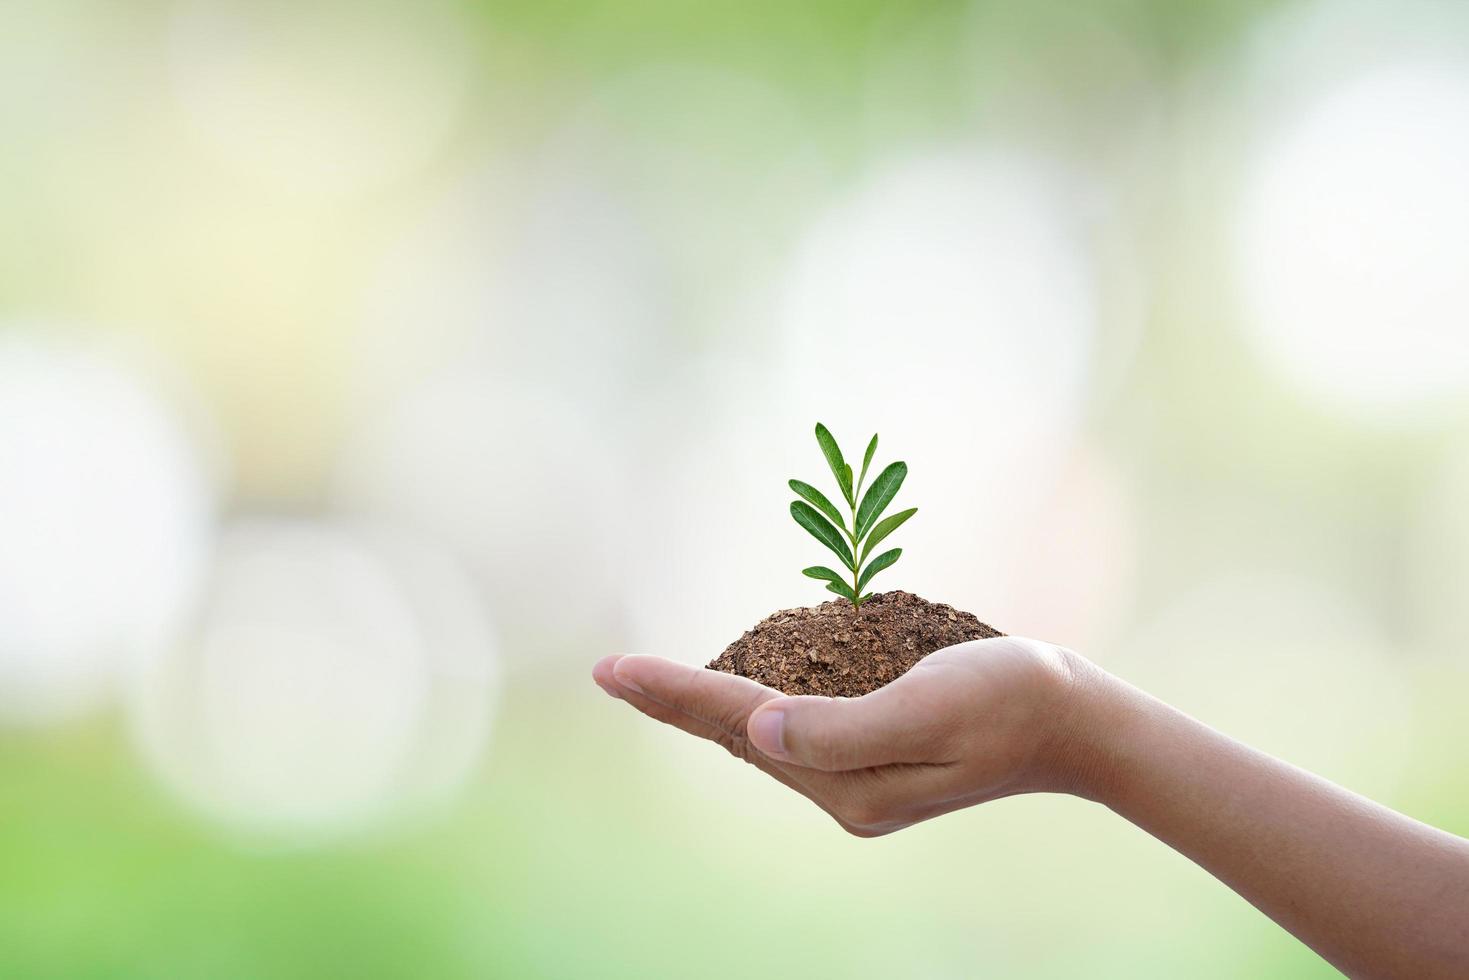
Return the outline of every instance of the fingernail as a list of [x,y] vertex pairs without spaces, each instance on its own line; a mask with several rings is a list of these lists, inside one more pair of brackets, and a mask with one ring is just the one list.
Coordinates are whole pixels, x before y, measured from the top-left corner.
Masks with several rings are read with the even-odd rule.
[[748,736],[757,748],[769,755],[784,755],[786,751],[783,735],[784,723],[784,712],[775,708],[758,712],[748,722]]
[[620,694],[616,690],[609,686],[605,685],[598,681],[597,684],[607,695],[615,699],[621,700],[622,698]]
[[614,669],[614,675],[619,685],[628,689],[640,695],[645,695],[645,693],[639,685]]

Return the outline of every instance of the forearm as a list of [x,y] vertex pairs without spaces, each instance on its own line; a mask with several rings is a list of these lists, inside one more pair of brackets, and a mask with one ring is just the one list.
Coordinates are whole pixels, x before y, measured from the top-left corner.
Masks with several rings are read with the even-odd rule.
[[1344,972],[1359,977],[1469,977],[1469,841],[1432,828],[1241,744],[1094,668],[1084,682],[1082,732],[1090,732],[1080,790],[1199,864]]

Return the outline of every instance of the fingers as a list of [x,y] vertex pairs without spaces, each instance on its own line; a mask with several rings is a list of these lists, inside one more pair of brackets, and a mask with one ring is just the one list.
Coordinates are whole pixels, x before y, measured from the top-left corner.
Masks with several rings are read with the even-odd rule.
[[[656,658],[612,656],[601,659],[593,668],[593,680],[610,696],[626,701],[646,715],[691,734],[720,744],[733,754],[748,761],[754,761],[745,734],[745,720],[753,706],[768,697],[779,697],[778,693],[749,681]],[[711,684],[700,674],[716,674]],[[738,682],[732,685],[721,684],[717,678]],[[636,662],[621,667],[625,661]]]
[[774,759],[799,766],[831,772],[844,771],[903,763],[945,763],[942,752],[944,722],[931,698],[920,697],[897,685],[854,699],[796,696],[760,703],[747,720],[748,736],[755,748]]
[[632,655],[619,658],[612,667],[613,680],[620,688],[636,693],[737,737],[745,738],[746,722],[751,712],[762,703],[784,696],[751,680],[722,672],[682,664],[650,656]]
[[[617,678],[614,667],[623,657],[615,655],[601,659],[593,668],[593,679],[609,695],[625,701],[647,716],[693,735],[720,745],[736,757],[751,763],[773,778],[811,800],[827,812],[831,812],[816,790],[786,767],[752,750],[744,734],[742,720],[739,730],[728,730],[656,700],[630,687],[622,687]],[[754,684],[762,694],[779,697],[778,693]],[[632,671],[640,672],[642,668],[635,666]]]
[[606,693],[613,698],[622,699],[622,695],[618,689],[612,671],[615,664],[622,656],[615,654],[600,659],[593,665],[592,676],[595,683]]
[[[689,734],[720,744],[736,754],[738,746],[731,744],[730,733],[716,726],[685,714],[635,691],[619,687],[615,679],[604,681],[598,677],[594,668],[594,679],[610,696],[624,701],[642,713],[655,720],[679,729]],[[606,668],[607,676],[611,679],[611,664]],[[617,658],[610,658],[614,663]]]
[[594,679],[610,694],[630,699],[633,693],[675,712],[643,712],[697,735],[718,741],[745,738],[764,755],[791,765],[832,772],[901,763],[928,763],[948,761],[934,755],[941,743],[942,721],[932,701],[898,684],[857,699],[835,699],[805,696],[787,697],[745,678],[648,656],[606,657],[593,668]]
[[[840,700],[787,697],[744,678],[649,657],[611,657],[601,660],[593,667],[593,679],[610,695],[622,699],[647,716],[718,745],[816,803],[850,833],[866,838],[892,832],[929,814],[918,809],[927,801],[953,798],[952,775],[947,765],[888,766],[895,761],[936,762],[931,739],[923,735],[921,703],[912,696]],[[753,729],[772,716],[780,720],[781,732],[758,736]]]

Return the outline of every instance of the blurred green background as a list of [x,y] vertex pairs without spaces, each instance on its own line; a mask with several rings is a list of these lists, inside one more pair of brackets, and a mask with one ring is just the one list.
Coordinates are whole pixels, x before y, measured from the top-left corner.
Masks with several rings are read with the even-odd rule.
[[1469,10],[1452,2],[908,2],[330,2],[18,0],[0,6],[0,969],[6,977],[1326,976],[1329,968],[1204,873],[1095,806],[1057,797],[1016,798],[874,841],[850,840],[813,808],[710,747],[657,728],[596,692],[586,672],[602,653],[637,650],[702,663],[768,612],[822,598],[798,573],[814,547],[786,519],[784,479],[821,471],[810,428],[819,418],[852,445],[880,430],[884,456],[909,461],[904,563],[882,583],[967,608],[1002,629],[1057,640],[1225,731],[1446,829],[1469,834],[1469,513]]

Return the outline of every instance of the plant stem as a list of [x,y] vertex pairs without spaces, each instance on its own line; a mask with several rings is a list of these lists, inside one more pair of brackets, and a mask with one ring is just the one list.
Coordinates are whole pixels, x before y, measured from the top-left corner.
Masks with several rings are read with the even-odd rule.
[[856,536],[857,532],[856,508],[856,492],[851,505],[852,532],[853,546],[853,600],[854,610],[860,610],[860,596],[858,592],[858,584],[860,577],[860,568],[861,564]]

